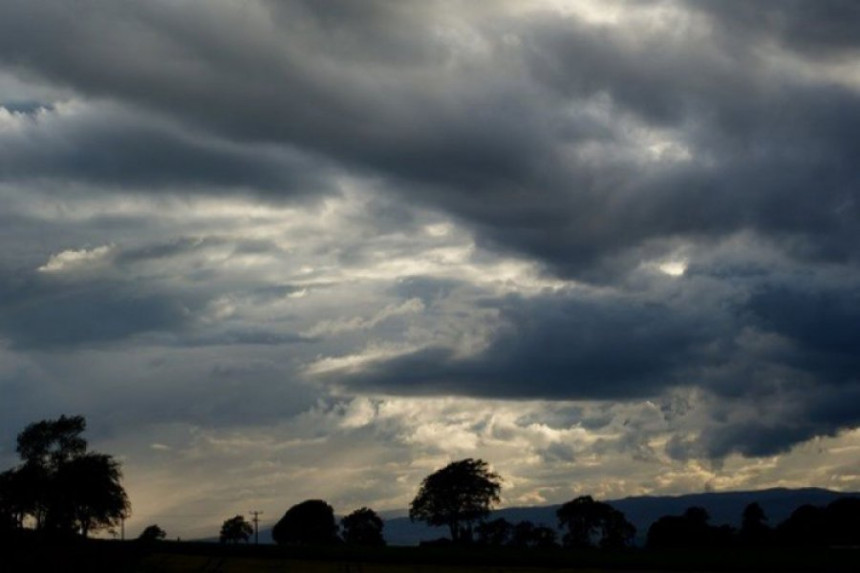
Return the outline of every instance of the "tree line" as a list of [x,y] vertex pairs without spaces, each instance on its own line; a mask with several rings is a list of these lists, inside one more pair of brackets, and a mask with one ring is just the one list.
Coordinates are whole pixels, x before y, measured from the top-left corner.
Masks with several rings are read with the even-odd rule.
[[[593,549],[619,551],[632,548],[637,531],[622,512],[605,502],[595,500],[590,496],[580,496],[560,506],[556,513],[558,529],[526,521],[512,523],[503,518],[490,519],[494,505],[500,502],[501,480],[483,460],[470,458],[450,463],[425,478],[409,508],[409,519],[448,529],[449,537],[423,543],[535,549],[565,548],[585,550]],[[860,545],[860,498],[846,496],[823,507],[803,505],[775,527],[768,526],[768,517],[758,503],[750,503],[743,511],[740,528],[724,525],[711,525],[707,511],[700,507],[690,507],[681,515],[669,515],[658,518],[647,530],[646,548],[653,549],[744,547],[748,548],[850,546]],[[323,500],[307,500],[289,509],[272,531],[276,543],[286,545],[322,545],[344,543],[359,545],[384,545],[383,522],[373,510],[364,507],[341,519],[340,537],[332,508]],[[247,522],[243,529],[235,524],[245,522],[241,515],[225,522],[220,536],[223,542],[248,541],[252,529]]]
[[[88,536],[92,531],[114,528],[130,514],[130,502],[122,486],[120,464],[110,455],[90,451],[82,434],[87,426],[83,416],[62,417],[28,425],[16,438],[20,465],[0,473],[0,532],[22,531],[28,522],[36,532],[50,536]],[[501,479],[484,460],[468,458],[451,463],[425,477],[409,507],[409,519],[448,529],[449,537],[431,543],[537,549],[556,548],[624,550],[633,545],[637,530],[620,510],[589,496],[580,496],[562,505],[556,513],[561,540],[556,529],[527,521],[512,523],[502,518],[490,519],[493,508],[500,502]],[[781,523],[771,528],[760,505],[752,502],[744,509],[739,530],[727,525],[712,526],[706,509],[691,506],[681,515],[660,516],[648,529],[646,547],[656,549],[691,547],[860,546],[860,498],[847,497],[836,500],[825,507],[801,506]],[[384,546],[384,522],[373,509],[362,507],[337,521],[332,507],[323,500],[311,499],[290,507],[272,530],[273,541],[281,545],[326,545],[342,543],[369,546]],[[224,521],[219,536],[222,543],[248,542],[255,529],[239,514]],[[167,533],[156,524],[146,527],[138,539],[154,543],[165,538]]]

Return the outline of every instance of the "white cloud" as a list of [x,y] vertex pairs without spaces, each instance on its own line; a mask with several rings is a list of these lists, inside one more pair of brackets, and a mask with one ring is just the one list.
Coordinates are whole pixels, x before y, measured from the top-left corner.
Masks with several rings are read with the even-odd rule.
[[89,249],[67,250],[51,256],[48,261],[37,269],[39,272],[50,273],[56,273],[91,268],[95,268],[106,262],[115,251],[114,247],[110,245],[105,245]]

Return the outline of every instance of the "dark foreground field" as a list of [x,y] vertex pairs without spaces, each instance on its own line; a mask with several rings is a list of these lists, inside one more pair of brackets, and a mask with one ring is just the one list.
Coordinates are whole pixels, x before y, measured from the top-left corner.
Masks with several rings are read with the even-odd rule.
[[461,573],[469,571],[499,573],[634,571],[860,571],[860,549],[763,550],[680,551],[611,553],[556,550],[530,551],[478,548],[467,549],[396,547],[375,549],[329,548],[282,548],[274,546],[221,546],[216,544],[163,542],[147,545],[134,542],[95,541],[60,544],[50,544],[27,541],[3,546],[0,572],[141,572],[189,573],[194,572],[254,573],[261,572],[356,573]]

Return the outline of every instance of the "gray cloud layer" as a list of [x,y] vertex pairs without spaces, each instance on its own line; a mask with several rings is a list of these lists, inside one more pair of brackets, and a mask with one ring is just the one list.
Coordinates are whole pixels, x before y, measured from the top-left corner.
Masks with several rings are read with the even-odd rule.
[[[695,437],[679,435],[669,446],[675,456],[766,455],[813,437],[858,426],[860,414],[847,407],[858,394],[860,298],[858,198],[860,113],[858,10],[852,2],[621,2],[617,23],[520,7],[518,2],[319,2],[33,2],[5,2],[0,27],[0,67],[20,92],[35,84],[31,97],[0,101],[0,180],[5,194],[24,206],[26,192],[60,201],[179,197],[249,197],[280,209],[302,206],[321,219],[327,202],[349,197],[353,185],[375,199],[347,222],[336,246],[318,237],[319,228],[290,235],[287,248],[262,239],[214,238],[217,222],[192,234],[145,215],[136,230],[121,216],[104,236],[123,236],[98,273],[75,277],[34,270],[61,251],[98,247],[85,227],[48,222],[34,209],[3,215],[15,261],[0,272],[0,333],[14,351],[57,351],[142,340],[175,347],[314,346],[290,351],[285,376],[302,377],[302,364],[375,351],[379,355],[357,368],[328,370],[322,379],[344,392],[625,401],[660,396],[680,388],[701,388],[711,400]],[[541,280],[568,281],[564,287],[512,294],[419,269],[393,277],[412,281],[359,294],[378,314],[335,325],[331,306],[272,317],[254,309],[303,293],[307,284],[226,268],[212,259],[252,267],[259,258],[274,269],[294,256],[311,268],[317,259],[356,273],[413,248],[428,249],[419,213],[432,213],[471,233],[479,257],[513,257],[535,264]],[[467,353],[445,329],[480,331]],[[663,263],[682,260],[686,273],[673,279],[657,270]],[[32,247],[32,225],[45,229],[45,246]],[[155,272],[156,266],[195,262],[181,271]],[[345,296],[332,303],[344,317],[353,311]],[[317,250],[294,255],[303,238]],[[331,275],[317,277],[342,286],[348,279]],[[362,347],[367,336],[379,347]]]

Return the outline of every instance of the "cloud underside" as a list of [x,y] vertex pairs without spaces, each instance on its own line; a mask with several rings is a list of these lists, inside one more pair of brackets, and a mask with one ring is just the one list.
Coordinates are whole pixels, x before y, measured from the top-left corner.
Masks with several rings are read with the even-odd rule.
[[[774,455],[817,436],[834,436],[858,426],[860,383],[860,214],[858,208],[860,97],[858,10],[851,2],[670,2],[566,3],[351,2],[144,2],[121,6],[95,0],[72,4],[45,0],[5,6],[0,30],[0,195],[8,206],[0,215],[5,255],[0,267],[0,336],[10,360],[0,379],[20,400],[36,405],[34,388],[58,387],[62,368],[79,367],[81,391],[103,412],[130,397],[146,405],[140,424],[189,419],[218,426],[296,414],[331,396],[467,397],[519,401],[662,404],[661,446],[675,460]],[[134,387],[100,393],[120,371],[111,354],[137,366]],[[255,393],[247,408],[235,406],[245,389]],[[55,388],[52,408],[70,398]],[[206,397],[183,407],[195,392]]]

